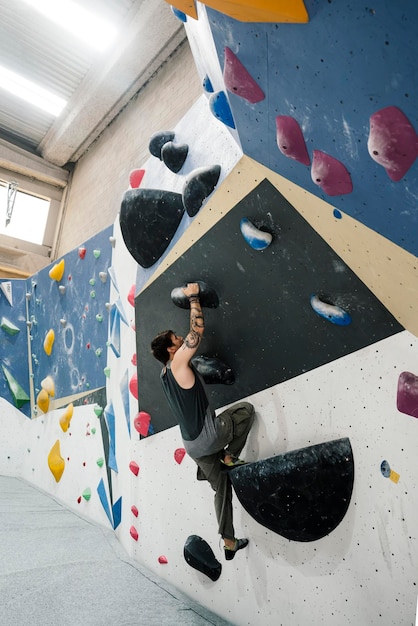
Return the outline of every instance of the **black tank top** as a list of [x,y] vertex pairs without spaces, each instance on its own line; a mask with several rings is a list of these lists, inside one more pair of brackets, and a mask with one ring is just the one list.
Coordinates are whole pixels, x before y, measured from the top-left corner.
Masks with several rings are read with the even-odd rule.
[[192,388],[188,389],[181,388],[175,379],[171,371],[170,361],[162,371],[160,376],[164,392],[168,402],[179,424],[183,440],[193,441],[199,436],[203,428],[209,404],[203,385],[196,370],[192,367],[195,374],[195,382]]

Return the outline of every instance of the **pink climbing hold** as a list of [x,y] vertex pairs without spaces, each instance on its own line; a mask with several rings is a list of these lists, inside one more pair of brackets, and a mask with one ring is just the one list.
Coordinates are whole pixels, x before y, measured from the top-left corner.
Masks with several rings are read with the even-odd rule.
[[302,131],[297,121],[293,117],[281,115],[276,117],[276,139],[279,150],[287,157],[300,162],[305,165],[310,166],[310,158],[306,146],[305,140],[303,136]]
[[332,196],[348,194],[352,192],[353,187],[350,175],[343,163],[327,154],[318,150],[313,150],[313,159],[311,173],[312,180],[317,185],[328,195]]
[[134,425],[135,429],[139,432],[139,434],[145,437],[148,433],[151,420],[151,416],[145,411],[139,411],[134,420]]
[[130,529],[130,534],[132,538],[136,541],[138,541],[138,536],[139,538],[138,532],[134,526],[131,526]]
[[161,564],[166,564],[168,563],[168,559],[163,555],[161,555],[160,557],[159,555],[158,562]]
[[137,372],[134,372],[129,382],[129,389],[131,393],[135,399],[138,399],[138,387]]
[[131,287],[127,297],[128,302],[134,307],[135,305],[135,285],[134,283]]
[[397,407],[399,411],[408,415],[418,418],[418,377],[412,373],[404,371],[400,375],[398,380],[397,397]]
[[179,464],[181,464],[186,453],[186,450],[183,448],[177,448],[174,453],[174,457],[175,461]]
[[132,473],[136,476],[138,476],[139,472],[140,469],[138,464],[134,461],[131,461],[129,465],[129,467]]
[[137,188],[139,187],[141,183],[145,173],[145,169],[135,169],[130,172],[129,179],[130,184],[131,188]]
[[384,168],[391,179],[396,182],[402,179],[414,162],[418,155],[418,135],[406,115],[397,106],[388,106],[374,113],[370,118],[370,129],[368,143],[368,150],[371,158]]
[[241,62],[229,48],[225,46],[225,57],[223,74],[225,85],[229,92],[233,93],[253,104],[263,100],[266,96],[255,80],[251,76]]
[[138,517],[139,512],[136,506],[134,505],[131,506],[131,511],[134,516],[137,517]]
[[134,353],[131,359],[131,361],[132,365],[136,366],[137,364],[137,357],[136,353]]

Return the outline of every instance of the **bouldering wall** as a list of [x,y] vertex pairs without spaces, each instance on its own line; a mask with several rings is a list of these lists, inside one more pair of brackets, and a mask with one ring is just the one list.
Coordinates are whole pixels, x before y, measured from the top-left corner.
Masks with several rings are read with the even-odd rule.
[[[415,125],[412,103],[415,40],[409,36],[416,10],[410,1],[401,10],[388,2],[368,10],[357,2],[344,10],[332,2],[322,6],[306,1],[309,22],[301,24],[243,23],[196,3],[197,18],[184,21],[202,81],[202,96],[174,129],[160,129],[172,136],[125,178],[129,196],[144,198],[150,190],[179,194],[184,209],[167,245],[153,264],[145,268],[128,252],[119,219],[115,222],[105,271],[84,241],[87,256],[82,261],[78,248],[71,253],[77,272],[67,265],[59,282],[46,275],[27,282],[31,307],[46,309],[31,342],[34,391],[44,389],[50,397],[50,409],[29,419],[13,405],[6,386],[0,402],[0,471],[32,481],[83,515],[113,528],[129,555],[234,624],[413,624],[418,582],[416,451],[418,317],[416,237],[416,161],[397,182],[368,153],[369,118],[380,109],[395,106]],[[219,307],[207,310],[207,334],[201,350],[231,363],[236,378],[232,385],[211,384],[209,391],[217,410],[240,398],[254,403],[257,418],[242,455],[256,468],[259,461],[278,457],[266,482],[275,499],[244,506],[234,497],[235,524],[238,537],[249,537],[249,547],[227,563],[219,543],[210,485],[196,481],[196,465],[184,452],[179,430],[160,401],[159,365],[150,360],[149,343],[155,333],[173,323],[182,335],[188,330],[188,312],[172,304],[170,290],[189,279],[203,279],[217,288]],[[272,483],[275,470],[284,474],[298,458],[304,469],[282,479],[295,504],[308,501],[309,484],[320,485],[309,493],[311,508],[324,501],[324,482],[335,479],[341,459],[322,454],[342,441],[343,493],[334,522],[309,537],[291,524],[295,506],[277,510],[281,495]],[[57,303],[53,298],[72,295],[71,306],[81,314],[72,324],[83,351],[105,346],[88,369],[61,386],[59,370],[51,369],[61,330],[43,346],[52,325],[46,302]],[[207,543],[222,567],[212,578],[185,561],[184,546],[193,535]],[[186,207],[198,169],[220,166],[219,180],[188,214]],[[319,188],[311,179],[321,167],[339,173]],[[100,323],[89,292],[97,286],[96,299],[105,309]],[[158,240],[158,231],[143,233],[139,219],[137,241]],[[103,333],[87,347],[87,326]],[[89,285],[96,272],[107,271],[107,282]],[[107,231],[98,236],[103,245],[92,242],[92,251],[110,244]],[[12,324],[20,322],[0,296]],[[54,373],[59,408],[50,393]],[[31,311],[27,321],[33,324],[40,316]],[[337,159],[342,167],[313,150]],[[82,294],[75,289],[76,282],[84,285]],[[364,63],[366,50],[372,67]],[[292,158],[283,154],[291,146]]]

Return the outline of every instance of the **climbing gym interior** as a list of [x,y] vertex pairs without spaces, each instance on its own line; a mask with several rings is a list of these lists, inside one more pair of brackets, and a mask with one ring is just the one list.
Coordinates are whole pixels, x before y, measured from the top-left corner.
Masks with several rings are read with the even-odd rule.
[[[148,153],[133,163],[107,155],[108,167],[122,171],[125,183],[111,224],[68,249],[27,278],[0,281],[0,474],[27,480],[89,520],[112,529],[128,555],[218,615],[236,625],[300,624],[413,624],[415,619],[418,576],[417,514],[418,356],[418,233],[417,38],[418,6],[413,2],[309,1],[176,1],[169,17],[186,32],[200,91],[185,113],[169,128],[163,122],[144,138]],[[248,464],[230,471],[237,536],[249,538],[249,546],[228,563],[220,546],[210,485],[196,480],[196,464],[185,452],[178,427],[162,394],[159,363],[150,355],[151,338],[167,328],[185,336],[190,316],[178,295],[185,283],[197,281],[209,295],[203,306],[207,328],[195,364],[206,381],[209,398],[216,412],[241,399],[253,403],[257,415],[243,454]],[[141,118],[140,99],[128,105]],[[171,107],[169,93],[163,107]]]

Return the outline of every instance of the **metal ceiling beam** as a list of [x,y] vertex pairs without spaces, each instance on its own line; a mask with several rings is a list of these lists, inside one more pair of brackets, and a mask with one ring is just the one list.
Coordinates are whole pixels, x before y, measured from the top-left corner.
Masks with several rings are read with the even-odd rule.
[[126,29],[120,34],[111,54],[100,67],[93,68],[87,75],[61,115],[55,122],[39,145],[39,151],[43,158],[49,162],[60,166],[77,161],[126,104],[147,82],[186,38],[184,26],[173,14],[168,5],[164,1],[148,0],[137,0],[129,13]]

